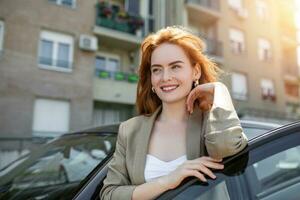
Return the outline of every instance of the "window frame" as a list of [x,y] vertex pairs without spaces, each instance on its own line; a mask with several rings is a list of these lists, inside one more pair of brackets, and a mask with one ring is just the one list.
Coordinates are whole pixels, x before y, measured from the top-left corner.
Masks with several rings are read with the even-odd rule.
[[[113,74],[114,73],[120,72],[122,71],[121,66],[121,60],[119,55],[115,54],[108,53],[104,52],[97,52],[95,56],[95,66],[94,64],[95,68],[95,76],[97,76],[97,74],[96,61],[97,57],[101,57],[105,58],[105,69],[97,69],[100,70],[108,71],[108,72]],[[117,60],[119,65],[119,66],[118,70],[115,71],[111,70],[107,70],[107,63],[109,59]]]
[[[229,30],[229,42],[231,53],[232,53],[236,55],[240,55],[245,53],[246,51],[246,41],[245,32],[242,30],[237,28],[231,27]],[[235,33],[241,34],[242,38],[242,41],[239,40],[241,39],[233,38],[235,37],[231,35],[235,35]]]
[[[38,52],[37,61],[39,68],[63,72],[72,72],[74,63],[74,37],[70,35],[60,33],[46,30],[42,30],[40,33]],[[55,64],[57,62],[58,56],[59,47],[59,43],[64,44],[68,44],[69,46],[68,64],[68,68],[61,67],[54,64],[50,65],[45,64],[40,62],[40,59],[42,55],[42,42],[43,40],[52,42],[53,44],[53,48],[51,58],[51,62],[52,60]]]
[[269,19],[269,8],[266,2],[261,0],[256,0],[255,4],[257,5],[255,5],[256,13],[257,17],[265,22]]
[[[259,37],[257,41],[257,46],[258,44],[257,48],[258,58],[259,61],[263,61],[264,62],[271,61],[273,56],[272,51],[272,46],[271,41],[266,38],[262,37]],[[268,47],[269,48],[264,47],[265,45],[266,43]],[[265,53],[266,52],[267,49],[267,57]]]
[[0,28],[1,26],[0,33],[0,55],[2,55],[2,51],[4,50],[4,40],[5,26],[4,21],[0,20]]
[[[70,131],[71,113],[71,103],[69,100],[61,99],[56,99],[41,97],[36,97],[33,103],[32,125],[32,134],[33,136],[42,137],[50,137],[59,136],[65,133]],[[49,103],[59,103],[60,105],[64,104],[67,111],[66,115],[67,119],[66,130],[61,131],[45,130],[38,130],[36,129],[40,129],[40,128],[37,121],[35,121],[36,117],[38,117],[41,110],[38,110],[41,108],[39,104],[44,104],[48,102]]]
[[[248,87],[248,78],[246,74],[245,73],[237,72],[232,72],[231,78],[232,88],[231,86],[232,90],[231,88],[232,93],[232,97],[237,100],[246,101],[247,101],[249,97],[248,90],[249,92]],[[234,89],[233,90],[235,84],[233,82],[234,75],[243,76],[245,79],[245,87],[246,91],[244,95],[244,93],[235,92]]]
[[62,1],[64,0],[48,0],[48,2],[61,6],[64,6],[70,8],[75,9],[77,4],[77,0],[72,0],[72,5],[70,5],[62,4]]

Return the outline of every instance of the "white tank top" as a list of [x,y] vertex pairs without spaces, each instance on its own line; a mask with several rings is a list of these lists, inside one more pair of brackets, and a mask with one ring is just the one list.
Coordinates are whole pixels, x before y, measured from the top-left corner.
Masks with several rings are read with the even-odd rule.
[[172,171],[173,171],[181,164],[187,160],[186,154],[174,160],[166,162],[161,160],[154,156],[150,154],[147,154],[146,162],[145,167],[144,174],[146,183],[147,182],[149,182],[154,179],[168,174]]

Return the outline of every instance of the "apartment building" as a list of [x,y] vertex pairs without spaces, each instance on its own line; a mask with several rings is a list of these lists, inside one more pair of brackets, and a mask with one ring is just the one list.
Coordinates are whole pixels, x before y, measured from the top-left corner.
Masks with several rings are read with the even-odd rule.
[[270,0],[176,0],[172,1],[164,0],[159,1],[147,0],[143,1],[133,0],[87,1],[67,0],[30,0],[26,1],[4,0],[0,2],[0,71],[1,84],[0,91],[0,107],[3,114],[0,118],[1,137],[8,137],[57,136],[64,132],[125,120],[135,114],[136,83],[138,78],[136,72],[139,61],[139,47],[145,35],[167,25],[183,25],[189,27],[205,41],[205,51],[225,72],[222,76],[222,81],[228,85],[241,118],[249,119],[292,120],[299,116],[299,76],[296,60],[296,29],[293,23],[293,1],[280,0],[275,2]]
[[40,137],[56,137],[63,133],[100,125],[123,121],[135,114],[135,104],[137,80],[138,78],[136,73],[139,60],[139,47],[144,36],[155,29],[158,24],[154,13],[161,9],[155,8],[152,0],[143,1],[133,0],[100,1],[90,0],[30,0],[26,1],[10,0],[1,0],[0,5],[0,108],[2,114],[0,118],[0,151],[1,155],[0,166],[12,159],[18,154],[15,150],[21,150],[36,142],[31,138]]
[[[235,106],[240,116],[245,119],[267,120],[281,123],[297,120],[300,114],[299,99],[299,69],[297,65],[297,59],[296,50],[297,46],[296,35],[296,29],[294,19],[294,1],[290,0],[279,0],[277,1],[267,0],[176,0],[171,7],[175,12],[170,12],[166,13],[166,25],[181,24],[188,27],[201,37],[206,43],[206,54],[218,64],[225,72],[222,76],[221,80],[226,83],[231,92]],[[177,15],[178,11],[184,15]]]

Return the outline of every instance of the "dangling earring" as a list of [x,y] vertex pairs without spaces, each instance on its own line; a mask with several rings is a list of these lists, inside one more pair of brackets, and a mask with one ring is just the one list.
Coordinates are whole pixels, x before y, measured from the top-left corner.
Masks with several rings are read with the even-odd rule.
[[198,79],[194,81],[194,87],[197,87],[199,84],[199,80]]
[[154,87],[151,88],[153,93],[156,93]]

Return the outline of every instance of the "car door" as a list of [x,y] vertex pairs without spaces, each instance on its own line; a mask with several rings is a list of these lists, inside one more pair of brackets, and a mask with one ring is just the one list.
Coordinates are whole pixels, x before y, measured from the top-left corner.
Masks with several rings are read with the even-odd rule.
[[208,183],[204,183],[194,178],[190,178],[175,189],[164,193],[158,198],[159,200],[170,199],[181,200],[185,199],[206,200],[229,199],[233,200],[238,199],[252,200],[256,199],[263,200],[280,200],[278,199],[293,200],[300,199],[300,123],[298,122],[267,133],[249,142],[249,146],[237,155],[225,160],[225,166],[224,170],[215,172],[217,179],[213,180],[209,179]]

